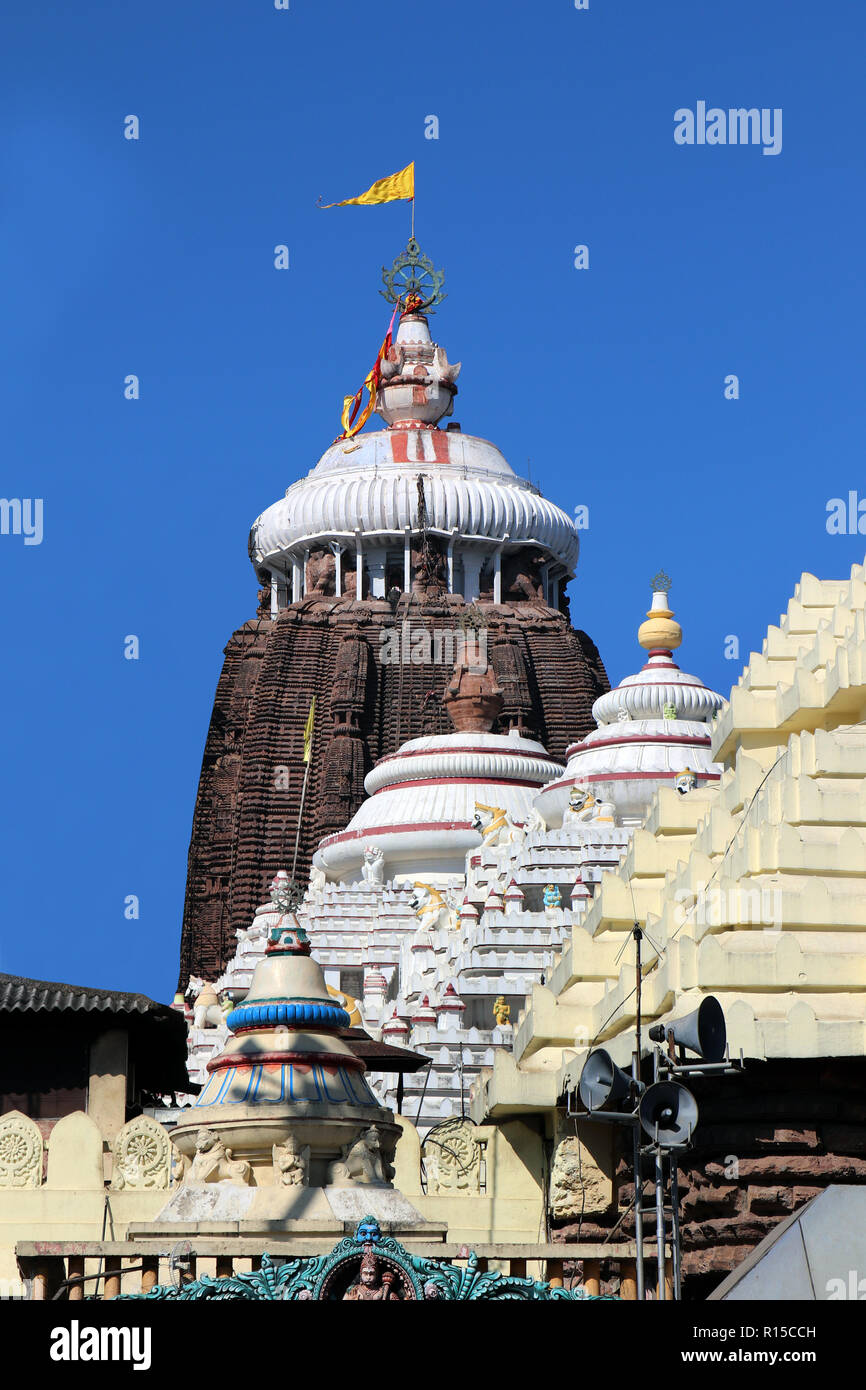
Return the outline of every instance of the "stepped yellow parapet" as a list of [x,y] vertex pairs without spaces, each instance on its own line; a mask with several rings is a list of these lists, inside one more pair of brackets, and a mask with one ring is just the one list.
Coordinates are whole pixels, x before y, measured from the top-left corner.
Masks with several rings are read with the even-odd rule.
[[[513,1056],[501,1055],[474,1097],[475,1119],[546,1107],[576,1080],[589,1047],[603,1042],[619,1064],[627,1066],[633,1044],[633,957],[628,947],[619,955],[635,918],[645,925],[660,954],[645,941],[644,1022],[687,1011],[712,991],[724,1002],[731,1049],[759,1059],[866,1056],[866,569],[856,564],[847,580],[822,580],[804,573],[778,625],[770,627],[760,653],[754,653],[712,728],[712,758],[724,768],[720,782],[680,797],[670,787],[659,790],[623,861],[602,878],[594,898],[575,922],[545,987],[534,991],[516,1027]],[[646,641],[672,616],[659,600],[647,624]]]

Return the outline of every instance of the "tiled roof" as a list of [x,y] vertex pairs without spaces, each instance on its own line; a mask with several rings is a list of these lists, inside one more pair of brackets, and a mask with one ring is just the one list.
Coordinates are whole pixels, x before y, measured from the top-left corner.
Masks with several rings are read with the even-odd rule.
[[0,1012],[55,1010],[98,1011],[113,1013],[134,1013],[147,1014],[168,1011],[168,1006],[159,1003],[142,994],[92,988],[53,982],[0,973]]

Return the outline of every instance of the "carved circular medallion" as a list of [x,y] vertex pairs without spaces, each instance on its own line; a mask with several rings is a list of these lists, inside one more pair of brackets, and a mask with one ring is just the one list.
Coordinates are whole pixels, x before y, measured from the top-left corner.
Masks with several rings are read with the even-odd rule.
[[11,1188],[37,1187],[41,1185],[42,1175],[43,1142],[41,1133],[33,1121],[22,1114],[15,1112],[0,1118],[0,1187]]

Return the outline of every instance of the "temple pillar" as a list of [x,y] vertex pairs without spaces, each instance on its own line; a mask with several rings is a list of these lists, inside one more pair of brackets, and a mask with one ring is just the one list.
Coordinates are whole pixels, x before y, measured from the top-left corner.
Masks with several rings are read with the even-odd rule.
[[376,548],[368,551],[367,556],[367,563],[370,576],[370,597],[385,599],[386,567],[386,552],[384,548]]
[[296,603],[300,601],[303,595],[302,591],[303,587],[303,569],[301,563],[297,558],[292,557],[292,602]]
[[356,530],[355,535],[356,565],[356,588],[355,595],[357,601],[363,599],[363,576],[364,558],[361,532]]
[[550,607],[550,574],[551,564],[549,560],[541,565],[540,574],[542,581],[544,602]]
[[507,532],[503,537],[494,554],[494,571],[493,600],[496,605],[502,604],[502,578],[501,574],[503,545],[510,539]]
[[480,573],[485,555],[480,552],[472,550],[464,550],[462,555],[464,574],[464,597],[467,604],[478,600],[480,589]]
[[342,556],[344,549],[342,545],[336,542],[331,542],[330,547],[335,557],[335,597],[342,597]]
[[126,1121],[126,1103],[128,1056],[128,1038],[126,1029],[112,1028],[101,1034],[91,1043],[90,1051],[87,1113],[99,1128],[104,1139],[111,1143]]
[[276,569],[270,569],[271,581],[270,606],[270,615],[272,620],[277,618],[279,610],[279,577]]
[[455,593],[454,576],[454,547],[458,532],[456,527],[452,529],[447,548],[447,571],[448,593]]

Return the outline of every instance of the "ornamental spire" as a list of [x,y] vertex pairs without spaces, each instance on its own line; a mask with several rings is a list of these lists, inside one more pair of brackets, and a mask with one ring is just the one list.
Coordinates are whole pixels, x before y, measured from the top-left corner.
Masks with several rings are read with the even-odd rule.
[[674,620],[674,615],[668,604],[668,595],[673,582],[664,571],[659,571],[653,578],[651,582],[653,593],[651,608],[647,612],[647,621],[643,622],[638,631],[638,640],[640,645],[651,652],[658,651],[671,652],[681,645],[682,637],[682,630],[679,623]]
[[393,260],[390,270],[382,266],[382,277],[385,287],[380,293],[389,303],[399,306],[402,313],[429,314],[447,297],[442,291],[444,280],[444,270],[435,270],[432,260],[421,252],[420,247],[413,234],[409,239],[406,248]]

